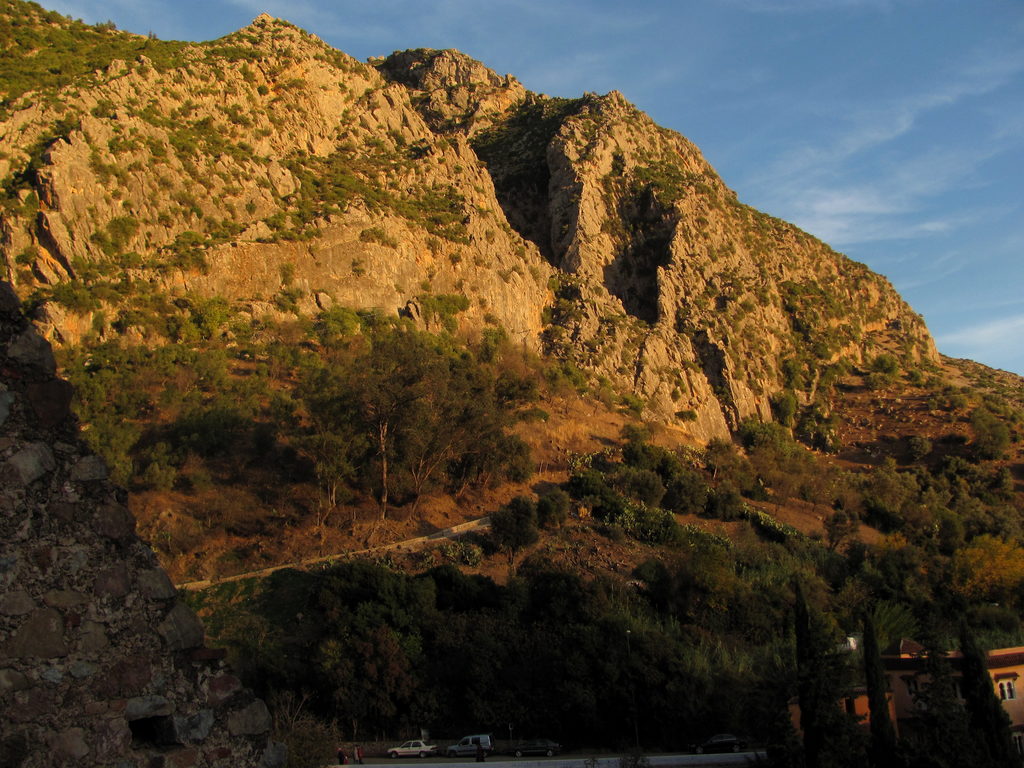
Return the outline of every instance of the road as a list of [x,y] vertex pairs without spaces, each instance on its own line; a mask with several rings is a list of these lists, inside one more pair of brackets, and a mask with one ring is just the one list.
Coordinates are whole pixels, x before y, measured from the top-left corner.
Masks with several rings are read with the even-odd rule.
[[[672,768],[676,766],[698,766],[759,765],[767,758],[764,751],[747,751],[735,753],[694,755],[689,754],[645,755],[645,759],[651,768]],[[526,758],[516,759],[492,756],[486,760],[487,768],[624,768],[622,758],[615,756],[599,758],[568,755],[549,758]],[[390,765],[399,768],[428,765],[432,767],[445,766],[452,768],[469,768],[476,763],[472,760],[454,760],[447,758],[440,757],[421,760],[417,759],[390,760],[386,758],[373,758],[365,760],[366,764]],[[625,765],[630,765],[633,761],[629,760]]]

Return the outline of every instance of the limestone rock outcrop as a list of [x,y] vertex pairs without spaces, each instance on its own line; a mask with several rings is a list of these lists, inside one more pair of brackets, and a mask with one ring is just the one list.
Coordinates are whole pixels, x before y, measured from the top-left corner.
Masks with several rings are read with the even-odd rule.
[[937,353],[925,326],[885,280],[793,226],[741,204],[694,145],[678,134],[661,128],[618,93],[564,100],[519,93],[513,82],[504,101],[493,93],[503,87],[500,78],[479,76],[476,86],[466,82],[467,65],[453,67],[448,56],[416,51],[392,55],[379,69],[417,91],[416,103],[436,130],[437,93],[487,93],[487,111],[463,98],[452,101],[439,130],[465,136],[489,169],[499,203],[512,226],[539,249],[556,271],[554,297],[544,338],[548,350],[628,389],[644,401],[647,414],[668,423],[682,423],[697,438],[723,437],[749,415],[771,420],[770,396],[785,388],[796,389],[809,401],[822,371],[842,359],[862,363],[872,346],[883,341],[901,348],[910,361],[937,360]]
[[92,318],[98,311],[123,330],[131,326],[141,299],[150,294],[220,296],[251,316],[289,315],[284,303],[308,314],[334,304],[393,312],[424,295],[463,293],[477,298],[463,316],[466,323],[479,326],[496,317],[514,339],[536,344],[549,269],[537,252],[504,222],[488,174],[464,139],[439,139],[411,103],[409,90],[283,21],[261,16],[246,28],[212,46],[186,47],[177,65],[165,68],[143,56],[109,66],[89,89],[67,89],[60,103],[33,103],[0,124],[0,179],[21,174],[35,147],[39,167],[18,184],[19,203],[0,214],[0,238],[10,280],[27,296],[30,286],[110,284],[101,301],[81,323],[60,310],[44,313],[43,332],[56,343],[73,344],[92,329]]
[[839,363],[863,364],[880,349],[895,351],[909,364],[938,357],[926,327],[885,280],[796,228],[741,204],[689,140],[654,123],[617,92],[563,100],[536,94],[457,51],[411,50],[362,64],[281,20],[265,16],[222,40],[175,49],[174,54],[113,61],[88,82],[29,96],[0,125],[0,177],[10,197],[0,214],[0,255],[18,292],[39,299],[38,321],[47,339],[73,345],[85,335],[143,341],[160,334],[159,314],[173,313],[196,298],[222,297],[241,317],[282,319],[321,312],[336,304],[428,319],[416,309],[432,296],[461,293],[471,300],[457,321],[466,333],[500,324],[515,342],[549,353],[639,403],[645,416],[675,427],[699,441],[728,435],[745,417],[771,418],[771,397],[790,389],[804,404],[813,401],[819,382]]
[[50,346],[25,319],[11,285],[0,282],[0,764],[14,768],[45,766],[216,766],[273,768],[284,763],[282,746],[269,741],[269,711],[227,668],[221,651],[204,647],[204,632],[198,617],[182,601],[152,552],[135,534],[135,522],[125,505],[124,492],[109,482],[104,462],[82,448],[70,410],[71,388],[57,377]]

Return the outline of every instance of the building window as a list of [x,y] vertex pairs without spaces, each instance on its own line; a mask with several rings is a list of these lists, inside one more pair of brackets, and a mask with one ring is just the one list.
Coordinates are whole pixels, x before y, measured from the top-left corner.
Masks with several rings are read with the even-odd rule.
[[1010,680],[999,682],[999,688],[1000,698],[1003,700],[1012,700],[1016,698],[1014,682]]

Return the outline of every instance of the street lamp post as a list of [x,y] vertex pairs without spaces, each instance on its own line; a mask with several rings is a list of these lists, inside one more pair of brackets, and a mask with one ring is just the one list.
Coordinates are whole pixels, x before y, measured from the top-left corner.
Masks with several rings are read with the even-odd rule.
[[631,630],[626,630],[627,653],[628,665],[629,685],[631,705],[631,711],[634,733],[636,750],[640,752],[640,745],[638,729],[638,721],[635,694],[635,689],[632,666],[631,644],[630,643]]

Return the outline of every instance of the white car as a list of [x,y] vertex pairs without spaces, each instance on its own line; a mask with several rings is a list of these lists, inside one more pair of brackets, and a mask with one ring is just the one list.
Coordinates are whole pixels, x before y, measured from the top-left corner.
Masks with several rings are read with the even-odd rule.
[[399,746],[388,749],[387,753],[391,758],[408,757],[417,757],[424,758],[428,756],[435,755],[437,751],[436,745],[429,745],[420,740],[413,740],[405,742]]

